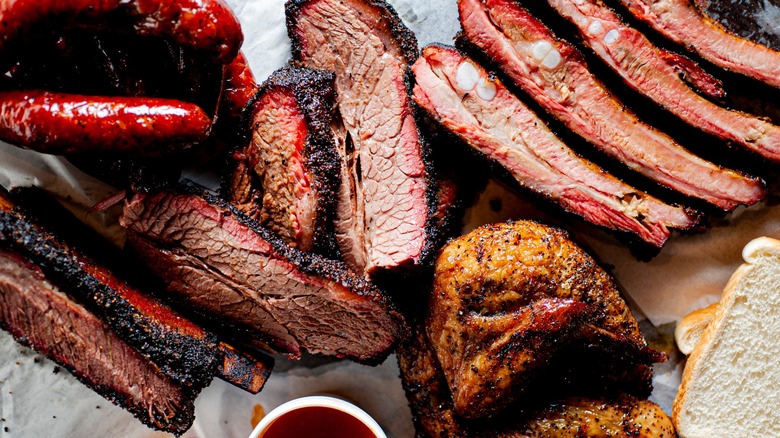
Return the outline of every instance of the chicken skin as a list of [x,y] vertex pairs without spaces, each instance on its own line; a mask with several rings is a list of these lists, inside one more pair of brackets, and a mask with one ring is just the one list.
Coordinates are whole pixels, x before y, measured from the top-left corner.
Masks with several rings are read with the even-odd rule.
[[[614,281],[592,258],[569,239],[566,232],[531,221],[516,222],[484,226],[451,242],[443,248],[438,258],[426,325],[427,332],[451,391],[454,410],[462,417],[476,418],[494,415],[512,403],[561,384],[601,384],[639,395],[648,395],[651,388],[652,363],[666,359],[665,355],[649,348]],[[565,417],[570,415],[565,408],[560,414]]]
[[561,400],[522,410],[511,408],[502,416],[489,419],[468,420],[455,413],[447,382],[423,327],[416,323],[410,337],[398,345],[397,356],[404,386],[413,416],[418,438],[430,437],[435,438],[666,438],[676,438],[676,434],[670,418],[654,403],[627,395],[621,395],[610,398],[566,397]]

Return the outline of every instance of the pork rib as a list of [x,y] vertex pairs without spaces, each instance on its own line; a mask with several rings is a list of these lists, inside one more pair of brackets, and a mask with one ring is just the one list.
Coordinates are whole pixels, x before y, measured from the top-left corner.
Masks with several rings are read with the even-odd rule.
[[81,382],[115,404],[126,409],[147,426],[178,435],[183,434],[193,424],[195,392],[178,384],[115,334],[109,326],[49,282],[38,267],[30,263],[17,253],[0,248],[0,327],[12,334],[17,341],[32,348],[66,368]]
[[576,133],[632,169],[686,195],[703,199],[725,210],[730,210],[741,204],[752,204],[764,198],[763,182],[717,166],[688,152],[668,136],[642,122],[608,91],[588,70],[582,57],[573,46],[555,37],[549,29],[526,10],[510,0],[458,0],[464,40],[478,48],[501,66],[505,73],[544,108]]
[[688,0],[620,0],[635,17],[647,23],[654,29],[673,41],[684,46],[689,50],[725,69],[745,75],[764,82],[775,87],[780,87],[780,52],[730,33],[721,25],[700,11]]
[[191,195],[166,192],[145,196],[137,196],[126,205],[121,222],[128,230],[128,242],[157,274],[167,281],[170,291],[214,318],[227,322],[245,331],[248,338],[255,338],[294,358],[298,357],[302,347],[311,353],[350,358],[361,362],[374,364],[384,359],[393,347],[402,319],[376,287],[347,270],[343,264],[289,247],[271,233],[233,207],[214,197],[190,187]]
[[332,73],[301,68],[287,67],[274,73],[263,85],[254,99],[247,121],[250,131],[249,144],[233,153],[235,163],[229,196],[231,202],[246,214],[277,234],[287,243],[303,251],[314,251],[327,256],[338,254],[333,224],[340,173],[339,157],[331,128],[335,111],[335,98]]
[[478,151],[506,168],[520,184],[557,202],[568,211],[578,214],[594,224],[634,233],[647,242],[660,247],[670,235],[669,228],[689,228],[697,222],[696,215],[681,208],[671,206],[623,183],[591,163],[582,159],[558,139],[537,116],[513,95],[503,84],[461,53],[452,48],[433,45],[423,49],[422,56],[413,67],[416,80],[413,99],[435,119]]
[[348,265],[358,272],[365,272],[370,275],[376,271],[391,270],[418,265],[426,258],[436,204],[429,172],[426,168],[425,145],[416,124],[410,100],[409,68],[417,56],[416,38],[402,23],[393,9],[382,0],[289,0],[286,7],[288,32],[293,42],[294,58],[307,67],[335,71],[339,107],[344,127],[336,130],[345,174],[343,184],[350,184],[349,189],[340,191],[336,228],[341,253]]
[[625,24],[617,14],[600,0],[586,0],[581,2],[570,0],[548,0],[549,4],[577,27],[586,44],[631,86],[689,124],[724,140],[735,142],[771,160],[780,161],[780,127],[754,116],[738,111],[730,111],[715,104],[702,97],[686,85],[678,74],[674,64],[668,61],[674,57],[653,44],[639,31]]

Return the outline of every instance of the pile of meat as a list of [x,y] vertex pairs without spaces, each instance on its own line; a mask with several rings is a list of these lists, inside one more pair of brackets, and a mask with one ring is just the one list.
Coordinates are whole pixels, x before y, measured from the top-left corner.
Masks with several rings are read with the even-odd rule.
[[[193,421],[193,398],[216,375],[254,393],[261,389],[273,363],[257,351],[275,352],[296,360],[306,352],[377,365],[403,340],[399,359],[420,434],[543,436],[550,430],[633,436],[671,436],[668,420],[658,407],[642,399],[650,392],[651,364],[664,356],[648,347],[612,279],[560,231],[525,222],[486,228],[449,244],[440,254],[426,318],[412,318],[412,337],[402,340],[409,327],[387,291],[403,281],[424,281],[458,192],[439,176],[430,142],[449,133],[510,174],[519,185],[598,226],[628,234],[660,249],[673,231],[695,228],[706,211],[726,212],[764,199],[765,181],[707,160],[687,149],[685,136],[650,125],[592,73],[593,65],[576,47],[582,46],[628,85],[706,139],[732,144],[763,160],[780,161],[780,128],[766,119],[725,107],[725,86],[691,59],[665,49],[659,35],[646,36],[601,0],[550,0],[529,10],[512,0],[457,0],[462,29],[455,48],[436,44],[418,51],[417,40],[392,8],[381,0],[287,0],[286,23],[295,59],[258,85],[240,50],[243,38],[238,20],[222,0],[36,2],[13,0],[0,3],[0,139],[22,147],[60,155],[123,190],[94,207],[102,210],[125,200],[121,223],[127,231],[127,247],[145,266],[94,261],[116,249],[99,245],[91,255],[34,208],[46,202],[31,196],[0,197],[0,327],[72,371],[75,376],[152,427],[181,435]],[[713,65],[780,88],[780,52],[734,36],[686,1],[621,0],[634,19]],[[178,180],[183,166],[224,161],[220,196]],[[125,272],[149,270],[160,283],[138,286],[124,282]],[[501,417],[509,405],[523,414],[489,426],[484,418]],[[536,16],[566,24],[563,39]],[[603,365],[568,367],[573,361]]]
[[626,303],[622,300],[613,279],[588,255],[568,239],[566,232],[529,221],[483,226],[445,245],[436,263],[433,287],[427,307],[417,319],[411,337],[404,341],[398,351],[398,361],[418,432],[422,436],[479,437],[675,437],[670,418],[656,405],[644,399],[650,392],[653,362],[666,360],[666,355],[648,347]]

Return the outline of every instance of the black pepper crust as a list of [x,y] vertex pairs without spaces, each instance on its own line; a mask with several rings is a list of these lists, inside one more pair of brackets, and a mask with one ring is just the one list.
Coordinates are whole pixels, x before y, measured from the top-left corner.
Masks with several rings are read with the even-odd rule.
[[[410,66],[416,61],[419,56],[418,43],[415,35],[402,21],[393,7],[383,0],[345,0],[359,3],[364,6],[374,9],[377,23],[382,22],[389,30],[394,40],[398,43],[402,55]],[[310,4],[319,1],[330,1],[328,0],[288,0],[285,5],[285,12],[288,35],[292,43],[292,50],[293,58],[298,61],[303,61],[301,44],[295,31],[303,9]],[[413,82],[409,74],[407,84],[408,86]]]
[[[181,399],[178,408],[174,417],[166,417],[156,411],[133,405],[127,402],[128,395],[120,393],[104,385],[96,384],[87,373],[81,372],[61,360],[55,355],[50,353],[42,346],[33,345],[27,337],[16,332],[13,327],[7,327],[4,322],[0,319],[0,329],[10,333],[17,343],[37,351],[64,368],[80,382],[115,405],[126,410],[142,423],[154,429],[170,433],[178,437],[182,435],[191,428],[194,421],[194,401],[198,394],[187,388],[181,388],[185,397]],[[54,367],[54,374],[59,373],[59,367]],[[153,411],[153,417],[148,415]]]
[[[383,24],[392,38],[398,45],[401,54],[405,61],[404,69],[404,80],[412,112],[415,118],[421,151],[421,156],[425,167],[427,215],[425,227],[426,241],[423,247],[419,262],[420,267],[430,266],[436,251],[442,244],[443,234],[440,227],[441,223],[437,215],[440,210],[438,197],[439,191],[439,182],[436,177],[435,165],[430,145],[424,133],[420,128],[421,118],[424,113],[411,99],[415,82],[411,67],[420,56],[417,39],[413,32],[405,25],[393,7],[383,0],[346,0],[356,2],[360,6],[374,9],[377,24]],[[291,41],[293,58],[298,65],[304,65],[303,49],[302,42],[296,32],[298,22],[305,7],[317,1],[328,1],[326,0],[288,0],[285,6],[285,12],[288,35]]]
[[[385,293],[374,284],[360,277],[354,273],[341,261],[331,260],[317,254],[301,251],[289,246],[274,233],[261,226],[257,221],[247,216],[222,198],[208,192],[192,183],[181,183],[180,192],[186,194],[196,196],[222,211],[226,215],[232,215],[242,224],[258,235],[261,239],[269,243],[275,254],[288,261],[305,274],[323,277],[342,285],[358,295],[367,297],[384,308],[395,324],[391,331],[397,339],[405,337],[408,332],[404,317]],[[383,361],[391,351],[387,351],[385,355],[356,361],[368,365],[377,365]],[[171,191],[172,197],[177,195]]]
[[[248,145],[250,141],[252,121],[257,111],[256,104],[268,93],[281,89],[293,93],[299,110],[305,117],[308,130],[304,152],[305,165],[313,177],[313,185],[318,195],[316,214],[313,251],[331,258],[340,258],[334,225],[337,195],[341,182],[339,177],[341,170],[340,160],[333,137],[331,126],[336,109],[336,93],[333,83],[336,76],[331,72],[300,67],[291,64],[276,71],[263,83],[242,114],[241,126],[244,130],[241,143]],[[238,148],[244,151],[252,145]],[[237,167],[232,166],[235,173]],[[252,189],[257,192],[257,188]]]
[[161,324],[123,297],[115,287],[96,278],[85,269],[83,265],[90,265],[91,261],[33,224],[16,212],[0,210],[0,247],[11,249],[39,267],[50,280],[108,324],[116,334],[146,358],[158,366],[163,373],[181,385],[197,392],[209,384],[215,375],[220,358],[216,336],[201,329],[197,336],[181,334],[173,327]]

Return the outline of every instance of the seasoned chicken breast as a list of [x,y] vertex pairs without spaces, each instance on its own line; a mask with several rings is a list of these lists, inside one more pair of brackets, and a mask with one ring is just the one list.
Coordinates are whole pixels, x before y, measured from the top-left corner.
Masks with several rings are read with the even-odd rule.
[[492,415],[519,398],[534,393],[547,393],[554,387],[570,383],[615,386],[636,394],[649,394],[652,374],[651,363],[664,359],[665,355],[648,348],[636,322],[618,291],[615,281],[587,254],[569,239],[566,232],[531,221],[484,226],[449,243],[442,251],[436,263],[433,291],[430,298],[427,330],[451,391],[455,409],[462,417],[475,418]]
[[423,327],[418,323],[409,338],[402,342],[397,351],[397,356],[407,397],[412,411],[418,438],[430,437],[467,438],[632,438],[673,438],[677,436],[670,419],[655,403],[627,395],[622,395],[612,398],[600,398],[572,397],[524,410],[512,408],[499,418],[472,420],[464,419],[455,412],[447,382]]

